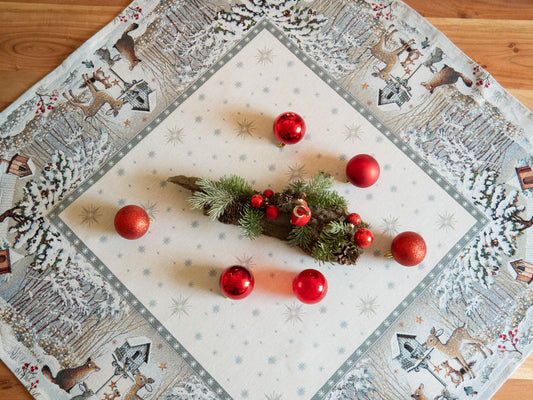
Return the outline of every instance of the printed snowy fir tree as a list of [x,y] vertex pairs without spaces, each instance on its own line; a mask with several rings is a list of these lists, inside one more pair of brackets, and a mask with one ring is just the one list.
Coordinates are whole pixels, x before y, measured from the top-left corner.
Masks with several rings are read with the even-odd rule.
[[356,264],[364,248],[371,244],[373,237],[367,226],[356,213],[349,213],[346,199],[333,190],[334,178],[320,172],[308,181],[298,181],[290,184],[279,193],[275,193],[271,190],[266,190],[262,193],[254,190],[251,185],[242,178],[234,175],[222,178],[217,181],[204,178],[188,177],[182,175],[169,178],[170,182],[177,184],[193,192],[189,202],[193,209],[202,209],[210,217],[221,222],[240,226],[243,236],[253,239],[262,234],[287,241],[289,245],[299,247],[319,262],[336,262],[342,264]]

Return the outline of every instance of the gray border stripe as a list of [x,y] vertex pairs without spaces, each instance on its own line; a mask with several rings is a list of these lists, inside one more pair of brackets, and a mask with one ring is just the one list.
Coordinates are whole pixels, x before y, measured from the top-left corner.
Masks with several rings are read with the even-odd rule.
[[217,395],[226,400],[230,400],[231,396],[221,386],[180,343],[138,300],[61,219],[58,215],[96,182],[189,97],[223,66],[229,61],[249,42],[264,30],[269,31],[291,52],[367,120],[401,151],[405,154],[436,183],[461,205],[477,221],[469,230],[447,253],[410,293],[384,320],[337,370],[310,400],[321,400],[332,390],[335,385],[381,337],[410,305],[424,292],[447,265],[465,248],[489,222],[488,218],[467,199],[443,178],[423,159],[373,115],[365,106],[360,103],[322,68],[302,52],[297,45],[272,23],[265,18],[258,23],[218,61],[198,78],[149,124],[144,128],[103,165],[100,169],[84,182],[71,194],[53,209],[48,216],[50,220],[92,264],[123,296],[163,338],[189,365]]

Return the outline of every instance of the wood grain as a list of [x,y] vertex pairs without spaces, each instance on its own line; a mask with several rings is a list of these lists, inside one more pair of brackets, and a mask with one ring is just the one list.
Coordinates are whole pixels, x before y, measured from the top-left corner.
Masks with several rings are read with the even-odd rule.
[[[129,0],[24,0],[8,1],[0,0],[0,111],[5,108],[39,80],[54,69],[72,52],[114,18],[129,4]],[[529,108],[533,110],[533,0],[404,0],[438,28],[472,59],[487,69],[497,81]],[[530,356],[494,396],[493,400],[531,399],[533,391],[533,356]],[[12,400],[31,400],[32,398],[11,372],[0,361],[0,398]]]

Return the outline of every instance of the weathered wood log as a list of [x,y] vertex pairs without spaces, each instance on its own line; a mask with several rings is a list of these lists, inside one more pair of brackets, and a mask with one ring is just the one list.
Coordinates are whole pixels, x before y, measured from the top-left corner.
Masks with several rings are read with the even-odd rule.
[[[262,234],[289,242],[291,233],[294,227],[291,223],[291,215],[298,200],[305,198],[307,194],[288,189],[280,193],[276,193],[268,199],[265,205],[274,205],[278,207],[280,213],[276,219],[269,219],[265,217],[262,223],[263,230]],[[310,239],[308,246],[298,246],[306,253],[313,256],[313,250],[326,226],[333,221],[346,221],[349,214],[347,209],[339,206],[328,208],[321,208],[310,206],[312,217],[308,224]],[[347,235],[347,239],[329,261],[344,264],[355,264],[362,252],[361,248],[353,243],[353,235]],[[240,196],[224,213],[218,220],[223,223],[236,225],[240,225],[241,212],[250,201],[250,197]],[[167,179],[167,181],[178,185],[192,192],[203,191],[197,183],[200,178],[178,175]],[[357,228],[368,227],[366,223],[362,222]],[[209,209],[204,209],[206,216]]]

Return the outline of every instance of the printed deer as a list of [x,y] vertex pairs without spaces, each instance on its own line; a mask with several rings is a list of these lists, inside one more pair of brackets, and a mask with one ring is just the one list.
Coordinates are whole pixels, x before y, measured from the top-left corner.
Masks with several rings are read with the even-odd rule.
[[89,103],[82,102],[79,97],[74,95],[71,90],[69,90],[70,98],[64,93],[62,94],[69,103],[81,109],[85,115],[85,119],[95,116],[103,105],[107,103],[110,105],[111,109],[105,113],[109,115],[112,111],[114,117],[116,117],[124,102],[123,100],[116,100],[105,91],[97,91],[90,79],[84,73],[83,78],[86,85],[89,89],[92,96],[92,101]]
[[411,39],[403,44],[395,50],[388,50],[384,48],[386,43],[397,30],[395,29],[389,32],[389,29],[393,28],[392,24],[383,34],[380,39],[380,41],[370,48],[371,54],[382,62],[386,64],[386,66],[380,70],[372,73],[372,76],[378,77],[388,82],[391,79],[389,74],[397,63],[399,54],[408,48],[414,43],[414,39]]
[[148,378],[142,374],[136,373],[134,377],[135,379],[135,384],[131,387],[126,395],[125,394],[124,400],[143,400],[143,398],[136,393],[141,389],[146,386],[146,390],[151,393],[152,389],[150,383],[154,383],[154,379]]
[[454,330],[446,343],[441,342],[439,337],[443,332],[442,328],[437,331],[433,326],[428,337],[426,343],[426,348],[436,347],[438,350],[452,358],[456,358],[471,378],[475,378],[475,375],[461,353],[460,348],[463,343],[475,346],[477,350],[481,352],[486,359],[487,355],[485,351],[486,349],[491,355],[492,352],[481,340],[473,338],[470,336],[463,323],[462,327],[458,327]]

